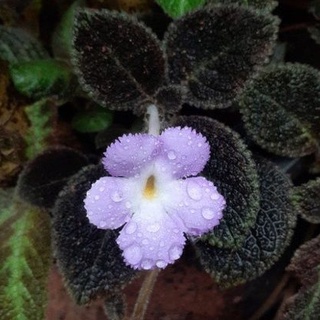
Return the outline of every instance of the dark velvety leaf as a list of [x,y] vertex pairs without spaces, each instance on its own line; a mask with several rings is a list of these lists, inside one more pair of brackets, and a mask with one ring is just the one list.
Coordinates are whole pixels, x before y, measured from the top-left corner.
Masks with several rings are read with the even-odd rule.
[[39,59],[45,59],[49,57],[47,53],[42,46],[39,41],[23,29],[9,27],[0,25],[0,58],[9,62],[10,63],[14,63],[34,60]]
[[161,108],[167,113],[177,113],[181,108],[184,101],[184,95],[185,93],[183,87],[174,85],[169,85],[171,86],[166,86],[162,87],[156,92],[155,97],[156,105]]
[[205,0],[156,0],[156,1],[168,15],[174,18],[177,18],[189,12],[202,6],[205,2]]
[[308,182],[294,189],[294,198],[298,205],[300,210],[300,213],[304,219],[311,223],[320,223],[320,178]]
[[253,225],[255,221],[259,206],[259,183],[254,161],[251,159],[251,155],[238,135],[229,128],[217,121],[204,117],[188,116],[190,117],[181,117],[176,121],[175,125],[188,126],[203,134],[207,139],[211,148],[211,156],[204,169],[201,174],[213,182],[217,186],[218,190],[226,199],[226,207],[223,213],[223,218],[218,226],[210,233],[205,236],[208,242],[219,247],[224,247],[233,248],[241,245],[249,230]]
[[123,320],[125,316],[126,306],[124,293],[116,291],[107,296],[104,303],[104,308],[105,312],[108,317],[108,319],[117,320]]
[[63,62],[52,59],[48,59],[46,60],[36,60],[18,63],[10,65],[10,74],[15,87],[17,91],[28,97],[36,99],[52,96],[56,96],[60,98],[64,97],[70,89],[72,82],[72,75],[70,67]]
[[290,199],[291,180],[270,162],[264,161],[257,166],[260,179],[260,189],[261,195],[260,208],[255,225],[251,229],[242,245],[240,249],[221,249],[212,246],[205,241],[199,241],[194,244],[200,257],[200,260],[206,271],[218,282],[221,287],[235,286],[260,276],[278,260],[291,239],[296,219],[296,214]]
[[297,294],[287,300],[283,317],[286,320],[306,320],[304,319],[316,320],[319,318],[320,310],[320,280],[320,236],[311,240],[301,246],[295,253],[287,270],[292,273],[298,278],[302,286]]
[[117,110],[133,109],[147,102],[164,80],[165,62],[159,41],[144,25],[131,16],[122,13],[110,12],[105,10],[98,11],[88,10],[80,10],[76,16],[76,23],[74,43],[74,62],[80,81],[84,88],[95,101],[110,108]]
[[312,153],[316,150],[320,136],[319,125],[320,127],[320,72],[307,65],[295,64],[286,64],[269,67],[265,69],[254,79],[249,84],[241,97],[241,101],[243,117],[247,130],[251,137],[261,146],[269,151],[279,155],[296,157]]
[[270,11],[274,9],[277,5],[277,1],[271,0],[207,0],[206,3],[209,4],[237,4],[247,6],[251,6],[257,9],[265,9]]
[[18,195],[24,200],[34,205],[47,208],[53,207],[55,201],[59,192],[60,192],[72,175],[76,174],[82,167],[88,165],[88,161],[86,157],[74,150],[64,147],[58,147],[47,150],[28,163],[20,175],[17,188]]
[[106,174],[102,166],[90,166],[85,168],[78,174],[72,178],[68,184],[60,194],[53,211],[53,238],[55,251],[58,263],[66,284],[69,290],[76,302],[81,304],[86,303],[97,296],[116,291],[130,281],[136,273],[133,269],[125,265],[119,248],[115,240],[118,234],[116,231],[99,229],[95,226],[89,223],[83,203],[84,198],[92,183]]
[[205,108],[222,108],[230,106],[241,91],[246,81],[256,68],[266,62],[267,57],[271,54],[277,31],[278,20],[268,13],[259,12],[249,8],[233,6],[219,6],[213,7],[209,6],[175,21],[171,24],[165,37],[165,46],[167,53],[170,83],[175,84],[185,84],[188,89],[187,101],[195,106]]
[[0,320],[26,319],[41,320],[44,318],[44,314],[47,297],[46,287],[49,268],[51,263],[50,228],[50,219],[48,214],[39,209],[14,200],[13,191],[5,192],[1,190],[0,195],[0,297],[1,304],[0,311]]

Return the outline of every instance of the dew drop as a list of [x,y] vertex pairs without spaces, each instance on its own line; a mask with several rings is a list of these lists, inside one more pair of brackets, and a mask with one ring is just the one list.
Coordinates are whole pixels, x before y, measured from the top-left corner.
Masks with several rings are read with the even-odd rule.
[[125,204],[125,206],[127,209],[131,208],[132,204],[131,206],[131,202],[127,201]]
[[191,199],[198,201],[202,199],[202,190],[200,186],[195,182],[193,181],[189,181],[187,185],[187,193]]
[[117,191],[116,191],[112,193],[111,198],[114,202],[118,202],[122,201],[123,197],[122,199],[122,194],[121,194]]
[[189,140],[187,144],[190,146],[192,143],[191,139],[190,142]]
[[179,233],[179,229],[175,228],[174,230],[173,228],[173,232],[177,234]]
[[100,221],[99,226],[101,228],[103,228],[108,224],[104,221]]
[[142,244],[144,245],[148,245],[149,242],[148,239],[144,239],[143,241],[142,239]]
[[198,143],[198,147],[201,147],[203,145],[200,143]]
[[204,208],[201,213],[204,218],[208,220],[212,219],[215,215],[215,213],[212,209],[208,208]]
[[156,266],[159,268],[163,268],[168,264],[166,262],[162,260],[158,260],[156,263]]
[[97,194],[94,198],[95,200],[99,200],[100,198]]
[[165,245],[164,241],[160,241],[160,247],[164,247]]
[[104,187],[100,187],[99,190],[101,192],[102,192],[106,189]]
[[218,193],[214,193],[209,197],[213,200],[218,200],[220,196]]
[[172,160],[176,159],[176,153],[172,150],[170,150],[167,155],[168,159]]
[[152,268],[153,264],[151,260],[145,260],[143,261],[142,261],[141,265],[142,269],[146,270],[150,270]]
[[130,264],[134,265],[140,262],[140,261],[142,257],[142,252],[139,246],[135,245],[133,245],[128,248],[124,250],[124,254],[127,260]]
[[125,228],[125,232],[129,235],[134,233],[137,229],[137,224],[135,222],[131,222],[127,224]]
[[152,232],[154,233],[159,231],[160,227],[160,224],[156,223],[152,225],[150,225],[147,227],[147,231]]
[[137,236],[141,238],[142,237],[142,233],[139,232],[137,235],[139,235]]
[[174,246],[170,248],[169,252],[169,256],[171,260],[175,260],[179,258],[180,257],[182,253],[182,249],[181,248],[177,246]]

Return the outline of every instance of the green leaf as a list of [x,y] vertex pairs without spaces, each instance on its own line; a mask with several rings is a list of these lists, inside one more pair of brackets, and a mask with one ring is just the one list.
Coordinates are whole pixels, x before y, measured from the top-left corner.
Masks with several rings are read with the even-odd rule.
[[157,3],[161,6],[165,13],[172,17],[173,18],[177,18],[189,12],[202,6],[205,2],[205,0],[156,0]]
[[27,144],[26,153],[27,158],[30,159],[34,158],[37,154],[45,150],[48,145],[48,139],[53,131],[53,119],[56,115],[56,108],[47,100],[43,99],[43,100],[36,102],[33,104],[26,107],[25,110],[27,116],[30,121],[30,126],[27,134],[25,140]]
[[304,219],[311,223],[315,223],[320,224],[320,178],[310,181],[298,187],[295,187],[293,196],[295,201],[300,209],[300,213]]
[[167,54],[168,72],[169,79],[171,84],[182,85],[186,86],[186,101],[193,106],[209,109],[229,107],[242,91],[246,82],[255,72],[259,66],[263,65],[271,54],[274,46],[278,27],[278,19],[267,12],[260,12],[252,8],[239,6],[208,6],[174,21],[169,27],[164,39],[164,45]]
[[205,269],[215,280],[222,287],[227,287],[239,285],[255,278],[261,275],[275,263],[280,257],[289,243],[291,239],[296,221],[296,214],[290,198],[290,192],[292,185],[288,177],[270,162],[265,161],[261,161],[258,167],[258,171],[260,179],[260,192],[261,194],[260,207],[255,224],[248,233],[247,236],[239,249],[234,248],[228,249],[214,247],[205,241],[199,241],[194,244],[200,257],[200,260]]
[[38,40],[34,38],[31,34],[22,29],[9,27],[5,26],[0,26],[0,59],[8,61],[9,63],[13,63],[30,61],[38,59],[47,59],[49,56]]
[[35,208],[19,202],[12,203],[12,194],[5,195],[11,200],[10,204],[5,201],[3,191],[0,195],[0,258],[1,262],[0,271],[0,300],[1,302],[0,315],[1,320],[42,320],[44,317],[44,312],[47,296],[46,288],[48,272],[51,260],[50,249],[50,221],[47,213]]
[[77,303],[84,304],[97,297],[102,297],[113,293],[119,290],[129,283],[138,272],[125,264],[116,240],[118,236],[118,232],[113,230],[105,230],[99,229],[89,222],[83,202],[87,192],[91,187],[92,183],[107,174],[102,166],[88,166],[72,177],[68,184],[60,193],[52,212],[53,216],[53,239],[55,254],[59,267],[69,291]]
[[70,67],[60,61],[50,59],[46,60],[34,60],[10,65],[10,74],[15,87],[19,92],[31,98],[40,99],[45,97],[54,96],[61,98],[65,96],[69,92],[72,80],[72,75]]
[[297,294],[287,299],[284,310],[283,319],[288,320],[315,320],[319,318],[320,308],[320,235],[302,245],[295,253],[287,270],[297,277],[302,285]]
[[73,2],[73,4],[66,10],[54,32],[52,40],[52,47],[55,58],[59,58],[67,60],[71,59],[72,44],[74,24],[75,16],[78,9],[79,8],[84,6],[86,2],[85,0],[78,0]]
[[258,177],[255,164],[249,151],[237,133],[219,122],[206,117],[187,116],[178,118],[174,125],[188,126],[203,134],[207,139],[210,145],[211,151],[211,156],[202,173],[207,179],[211,180],[226,200],[226,207],[223,213],[223,217],[220,221],[219,225],[211,232],[204,237],[211,245],[215,245],[221,247],[233,248],[241,246],[250,228],[254,225],[259,207],[259,186]]
[[262,147],[273,153],[283,156],[298,157],[313,153],[319,148],[320,130],[319,132],[320,120],[320,72],[310,66],[299,64],[286,64],[284,65],[277,65],[266,68],[255,77],[247,86],[240,100],[241,110],[247,131],[253,140]]
[[77,112],[72,120],[72,127],[76,130],[83,133],[98,132],[108,128],[112,124],[113,118],[113,113],[107,109],[96,105],[88,110],[81,110]]
[[247,6],[251,6],[257,9],[263,9],[271,11],[277,6],[278,2],[273,0],[207,0],[206,3],[207,4],[224,4],[228,5],[231,4],[235,4]]

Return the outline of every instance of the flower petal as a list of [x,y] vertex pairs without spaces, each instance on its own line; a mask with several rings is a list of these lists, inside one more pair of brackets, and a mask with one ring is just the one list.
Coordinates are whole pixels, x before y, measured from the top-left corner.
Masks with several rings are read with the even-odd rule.
[[175,178],[180,178],[188,176],[194,176],[201,172],[209,158],[210,154],[210,146],[203,135],[196,133],[196,131],[188,127],[181,128],[179,127],[167,128],[160,136],[160,139],[163,143],[163,153],[165,164],[164,164]]
[[109,174],[113,176],[117,176],[130,177],[140,173],[140,171],[154,160],[161,151],[161,144],[158,138],[154,136],[146,134],[122,135],[118,140],[109,146],[104,154],[102,162]]
[[173,181],[169,187],[171,191],[174,190],[174,201],[171,199],[166,205],[166,209],[169,214],[179,216],[185,226],[187,234],[198,236],[210,230],[215,226],[219,224],[219,221],[222,217],[222,212],[225,206],[225,202],[224,198],[217,190],[213,183],[202,177],[198,177],[194,178],[190,178],[183,180]]
[[93,183],[84,200],[84,205],[87,212],[87,216],[90,222],[91,223],[102,229],[115,229],[120,227],[128,221],[132,213],[131,210],[130,195],[132,194],[133,184],[130,180],[131,179],[110,177],[103,177]]
[[118,245],[123,251],[123,255],[126,263],[136,269],[146,269],[163,268],[172,263],[180,257],[186,240],[183,234],[184,230],[183,224],[177,223],[171,219],[159,204],[151,202],[149,205],[143,205],[140,212],[134,214],[130,221],[122,230],[117,240]]

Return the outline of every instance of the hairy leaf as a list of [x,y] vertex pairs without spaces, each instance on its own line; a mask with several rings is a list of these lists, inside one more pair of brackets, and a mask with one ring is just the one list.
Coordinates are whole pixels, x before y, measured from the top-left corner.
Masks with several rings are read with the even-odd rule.
[[72,120],[72,127],[76,130],[83,133],[98,132],[108,128],[112,124],[113,118],[113,113],[107,109],[96,105],[87,110],[80,110],[77,112]]
[[17,91],[28,97],[39,99],[51,96],[56,96],[62,99],[70,89],[72,77],[71,69],[66,64],[56,60],[50,59],[45,60],[36,60],[16,63],[10,66],[10,74]]
[[320,178],[310,181],[298,187],[294,187],[294,198],[300,210],[300,213],[304,219],[311,223],[320,223]]
[[116,320],[121,320],[125,319],[125,315],[126,307],[125,297],[123,293],[118,291],[115,291],[107,296],[104,303],[104,310],[109,319]]
[[312,39],[318,44],[320,44],[320,24],[316,24],[315,26],[308,28],[308,30],[310,34]]
[[27,144],[26,155],[28,159],[33,159],[36,155],[45,150],[48,145],[48,137],[52,134],[53,130],[53,122],[56,115],[56,108],[48,100],[44,99],[30,105],[25,108],[25,112],[31,124],[25,138]]
[[55,147],[47,150],[39,155],[27,164],[25,168],[20,175],[17,187],[17,193],[23,200],[40,207],[52,208],[56,199],[58,194],[67,183],[71,176],[77,173],[80,169],[88,164],[87,158],[74,150],[64,147]]
[[1,320],[26,319],[42,320],[44,316],[44,310],[47,296],[46,289],[47,276],[51,260],[50,251],[50,223],[48,214],[38,209],[19,202],[12,202],[13,195],[9,193],[0,192],[0,259],[1,263],[0,270],[0,300],[1,302],[0,315]]
[[177,18],[189,12],[202,6],[205,2],[205,0],[156,0],[156,1],[168,15],[174,18]]
[[204,237],[212,245],[231,248],[240,246],[255,221],[259,206],[259,183],[254,161],[251,159],[251,155],[238,135],[229,128],[217,121],[204,117],[188,116],[190,117],[181,117],[176,121],[175,125],[188,126],[203,134],[207,139],[211,148],[211,156],[202,173],[206,178],[212,181],[226,200],[226,207],[223,213],[223,218],[218,226],[210,233]]
[[96,11],[88,10],[80,10],[76,16],[76,23],[74,43],[74,62],[80,82],[92,98],[100,104],[116,110],[134,109],[151,100],[150,96],[160,87],[164,79],[165,64],[163,54],[158,40],[144,25],[131,16],[120,13],[105,11]]
[[242,90],[245,83],[255,70],[259,66],[266,62],[267,57],[271,54],[277,32],[278,20],[268,13],[262,13],[250,8],[233,6],[221,6],[213,7],[209,6],[175,21],[170,25],[165,37],[164,43],[166,50],[169,70],[168,75],[172,84],[185,84],[188,89],[187,101],[195,106],[205,108],[222,108],[230,106]]
[[83,201],[92,183],[106,174],[102,166],[89,166],[72,178],[68,184],[60,194],[53,211],[53,237],[55,252],[60,269],[64,277],[66,285],[76,302],[81,304],[86,303],[97,296],[116,291],[130,281],[136,273],[133,269],[125,265],[119,248],[116,242],[117,232],[112,230],[102,230],[91,224],[87,218]]
[[295,275],[299,280],[302,286],[296,295],[290,298],[286,301],[283,319],[292,320],[318,319],[320,311],[320,235],[304,244],[296,251],[287,270]]
[[8,61],[10,63],[14,63],[34,60],[39,59],[45,59],[49,57],[48,54],[37,39],[36,40],[33,36],[22,29],[4,26],[0,26],[0,59]]
[[160,88],[159,89],[156,93],[155,95],[155,99],[157,107],[162,108],[165,112],[169,114],[176,113],[180,110],[184,101],[184,89],[180,86],[174,85],[170,85],[168,86],[164,86]]
[[218,282],[221,287],[228,287],[240,284],[260,276],[278,260],[291,239],[296,219],[296,214],[290,199],[291,180],[270,162],[264,161],[257,166],[260,179],[260,190],[261,194],[260,207],[255,225],[251,229],[242,245],[240,249],[227,249],[214,247],[205,241],[199,241],[194,244],[200,257],[200,260],[206,271]]
[[265,69],[254,79],[250,83],[245,90],[241,98],[241,110],[247,131],[255,142],[269,151],[284,156],[297,157],[312,153],[318,148],[318,141],[320,137],[319,124],[320,126],[320,72],[307,65],[297,64],[280,65],[272,66]]
[[59,23],[54,32],[52,40],[52,46],[53,52],[55,57],[67,60],[71,59],[72,46],[73,32],[75,16],[77,10],[85,5],[86,1],[84,0],[75,0],[72,4],[65,12],[62,17]]
[[251,6],[257,9],[265,9],[270,11],[274,9],[277,5],[277,1],[271,0],[207,0],[206,3],[207,4],[228,4],[226,5],[232,4],[236,4],[248,6]]

